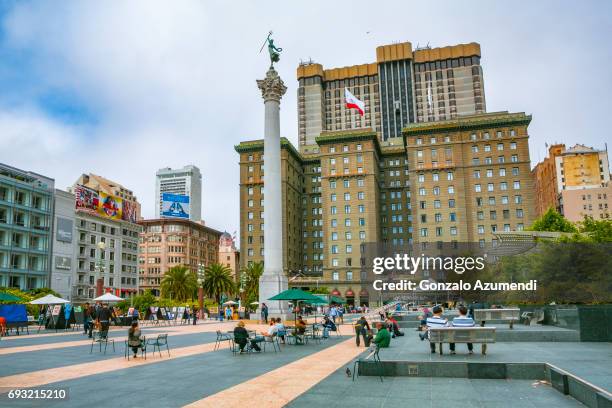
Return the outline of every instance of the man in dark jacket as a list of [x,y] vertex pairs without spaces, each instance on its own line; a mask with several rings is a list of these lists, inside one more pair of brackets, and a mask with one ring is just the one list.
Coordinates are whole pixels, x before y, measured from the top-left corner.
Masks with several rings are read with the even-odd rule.
[[108,332],[109,329],[111,316],[112,314],[109,308],[107,303],[103,304],[101,310],[100,308],[97,314],[97,319],[99,322],[101,327],[100,328],[100,332]]
[[369,347],[370,343],[370,337],[369,333],[371,329],[369,324],[365,317],[366,316],[361,316],[359,320],[355,323],[356,343],[357,347],[361,346],[360,345],[360,336],[362,336],[366,347]]

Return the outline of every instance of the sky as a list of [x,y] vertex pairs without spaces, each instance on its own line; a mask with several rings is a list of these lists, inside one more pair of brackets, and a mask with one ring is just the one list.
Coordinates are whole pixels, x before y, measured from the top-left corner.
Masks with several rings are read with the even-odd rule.
[[199,166],[203,176],[202,216],[208,226],[231,233],[239,229],[238,156],[233,147],[241,141],[263,138],[264,106],[255,80],[264,77],[269,63],[266,51],[258,52],[269,30],[274,30],[275,45],[284,48],[276,68],[289,88],[281,103],[281,134],[297,145],[297,90],[296,69],[300,61],[311,59],[329,68],[375,62],[375,46],[405,41],[435,47],[471,42],[480,42],[487,111],[525,112],[534,116],[529,129],[532,164],[545,158],[545,143],[581,143],[603,149],[612,138],[607,122],[612,112],[612,2],[604,1],[378,1],[286,1],[130,0],[119,2],[65,0],[61,2],[0,0],[0,162],[55,178],[57,188],[66,189],[83,173],[93,172],[120,183],[137,195],[145,219],[155,216],[155,171],[164,167]]

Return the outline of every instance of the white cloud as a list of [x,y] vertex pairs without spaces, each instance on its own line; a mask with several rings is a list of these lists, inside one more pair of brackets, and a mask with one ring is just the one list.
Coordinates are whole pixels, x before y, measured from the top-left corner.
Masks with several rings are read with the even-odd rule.
[[[403,40],[438,46],[474,41],[481,43],[488,110],[527,111],[535,116],[531,126],[532,146],[543,146],[544,141],[584,142],[600,147],[605,125],[599,122],[610,110],[611,79],[606,70],[612,58],[609,45],[602,42],[611,35],[609,5],[595,2],[577,7],[557,2],[471,3],[441,2],[433,6],[420,2],[388,2],[381,6],[359,1],[344,2],[312,1],[307,4],[265,1],[178,1],[133,0],[120,2],[16,2],[0,20],[0,56],[4,50],[26,58],[16,67],[0,60],[0,84],[14,70],[24,69],[32,79],[6,97],[0,92],[0,161],[54,177],[61,189],[71,184],[83,172],[94,172],[120,182],[137,193],[146,217],[154,215],[154,173],[160,167],[196,164],[203,172],[203,215],[210,226],[231,231],[238,229],[238,156],[232,147],[240,141],[263,137],[263,103],[254,81],[267,70],[267,55],[257,53],[268,30],[274,29],[277,44],[284,48],[278,69],[289,88],[282,102],[281,134],[296,142],[297,126],[295,69],[300,59],[312,58],[328,67],[375,61],[375,46]],[[36,107],[36,96],[57,91],[68,94],[95,119],[82,126],[69,124]],[[20,106],[9,106],[21,93]]]

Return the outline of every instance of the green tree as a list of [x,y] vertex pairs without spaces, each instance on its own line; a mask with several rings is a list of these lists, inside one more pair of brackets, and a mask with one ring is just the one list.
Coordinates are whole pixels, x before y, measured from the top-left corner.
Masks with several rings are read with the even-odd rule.
[[530,230],[535,231],[562,232],[569,233],[575,233],[579,231],[576,226],[566,219],[553,208],[549,208],[543,215],[534,222],[530,229]]
[[580,231],[582,234],[587,236],[590,242],[603,243],[608,243],[612,242],[612,220],[608,219],[596,220],[590,216],[585,216],[583,220],[579,223]]
[[178,300],[184,300],[192,298],[195,290],[197,287],[197,281],[195,273],[191,271],[184,265],[180,265],[171,268],[166,272],[160,286],[162,297],[171,297]]
[[231,276],[231,269],[221,264],[216,263],[210,265],[205,268],[205,277],[202,286],[206,296],[213,298],[220,304],[221,295],[225,294],[229,295],[235,292],[235,283]]
[[259,279],[263,273],[264,269],[263,262],[255,262],[250,264],[242,270],[243,278],[242,276],[243,286],[244,293],[243,291],[244,300],[249,303],[257,300],[259,295]]

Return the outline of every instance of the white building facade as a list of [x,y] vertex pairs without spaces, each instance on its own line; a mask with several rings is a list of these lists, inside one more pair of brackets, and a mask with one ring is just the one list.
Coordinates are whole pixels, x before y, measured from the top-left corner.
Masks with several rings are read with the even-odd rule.
[[163,202],[162,198],[164,193],[189,197],[189,220],[196,222],[201,220],[202,182],[202,177],[199,168],[193,165],[188,165],[180,169],[163,168],[157,171],[156,176],[156,218],[164,218],[162,211]]

